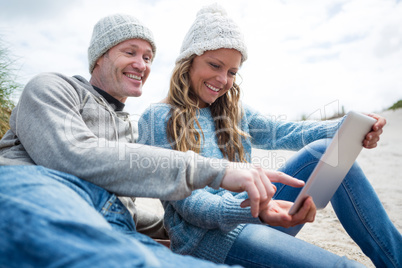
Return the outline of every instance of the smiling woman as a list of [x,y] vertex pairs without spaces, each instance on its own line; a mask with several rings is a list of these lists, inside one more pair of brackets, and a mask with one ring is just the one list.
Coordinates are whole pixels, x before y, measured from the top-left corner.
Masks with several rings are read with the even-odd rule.
[[[267,192],[268,200],[256,214],[244,206],[248,201],[248,194],[207,187],[193,192],[191,196],[179,201],[162,201],[165,209],[164,223],[171,240],[171,249],[177,253],[199,257],[219,263],[249,267],[274,267],[279,264],[288,267],[332,267],[342,264],[346,267],[359,267],[359,264],[321,249],[294,237],[306,223],[314,221],[316,210],[312,197],[305,198],[301,209],[291,216],[289,211],[300,190],[298,185],[291,183],[291,177],[307,182],[327,145],[326,138],[333,138],[343,119],[323,121],[309,121],[295,122],[266,117],[240,100],[240,89],[235,80],[236,74],[247,55],[245,43],[237,25],[219,5],[211,5],[201,9],[184,40],[172,75],[168,96],[161,103],[153,104],[146,109],[139,121],[139,143],[182,151],[192,150],[204,156],[236,162],[241,166],[247,166],[251,161],[252,148],[264,149],[269,152],[275,150],[289,150],[298,151],[280,169],[267,175],[266,179],[272,186]],[[402,237],[391,221],[361,168],[355,163],[332,198],[332,204],[343,226],[355,241],[377,266],[393,267],[401,260],[399,255]],[[386,120],[380,116],[372,115],[376,122],[366,135],[363,142],[365,148],[375,148]],[[381,251],[382,245],[386,245],[391,254]],[[292,97],[284,95],[283,103]],[[287,180],[280,176],[289,176]]]

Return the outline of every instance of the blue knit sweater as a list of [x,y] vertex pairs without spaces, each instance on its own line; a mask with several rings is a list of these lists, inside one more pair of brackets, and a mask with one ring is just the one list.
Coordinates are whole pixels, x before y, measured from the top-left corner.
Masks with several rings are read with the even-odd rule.
[[[221,189],[217,190],[207,187],[200,190],[193,191],[192,195],[180,201],[164,201],[165,215],[165,225],[171,239],[171,248],[174,252],[191,255],[218,263],[223,263],[233,243],[246,223],[263,224],[259,219],[251,216],[250,208],[241,208],[239,204],[247,198],[247,193],[236,193]],[[290,150],[299,150],[307,144],[318,139],[333,137],[339,126],[339,121],[319,121],[285,122],[264,116],[247,106],[243,106],[244,112],[241,122],[241,129],[249,134],[251,138],[243,139],[243,145],[249,162],[251,158],[251,147],[269,150],[285,149]],[[166,135],[167,123],[170,117],[170,106],[166,104],[152,104],[144,113],[139,121],[139,143],[147,144],[165,148],[173,148]],[[201,155],[213,158],[224,158],[218,147],[214,122],[209,108],[199,109],[198,120],[203,131],[204,138],[201,142]]]

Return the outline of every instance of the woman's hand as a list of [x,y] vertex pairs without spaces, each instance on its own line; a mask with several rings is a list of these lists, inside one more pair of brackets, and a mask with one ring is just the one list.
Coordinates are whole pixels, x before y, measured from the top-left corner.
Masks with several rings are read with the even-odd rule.
[[377,147],[377,144],[380,139],[380,136],[383,132],[383,127],[384,127],[386,123],[386,119],[385,118],[375,114],[366,114],[369,116],[377,120],[377,121],[373,126],[371,131],[365,136],[365,140],[363,142],[363,146],[368,149],[371,149]]
[[309,197],[304,201],[303,205],[295,215],[289,215],[289,211],[293,203],[288,201],[278,200],[271,200],[268,205],[266,209],[260,212],[259,216],[260,220],[269,225],[274,226],[281,226],[287,228],[291,227],[308,222],[313,222],[315,218],[316,212],[316,208],[314,203],[311,197]]

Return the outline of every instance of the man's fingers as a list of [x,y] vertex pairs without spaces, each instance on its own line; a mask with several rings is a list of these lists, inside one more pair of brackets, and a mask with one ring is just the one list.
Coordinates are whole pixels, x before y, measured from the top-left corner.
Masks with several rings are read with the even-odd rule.
[[[271,199],[264,202],[260,202],[259,206],[259,210],[260,212],[268,207],[269,203],[271,200]],[[239,205],[243,208],[251,206],[251,201],[250,199],[246,199]]]
[[243,201],[243,202],[239,205],[243,208],[251,206],[251,202],[250,199],[247,199]]
[[245,188],[248,194],[249,198],[241,203],[241,207],[251,206],[251,213],[253,217],[258,217],[258,216],[260,209],[260,194],[256,186],[257,185],[251,185]]
[[252,216],[257,217],[262,209],[265,209],[268,205],[269,201],[276,192],[276,188],[271,182],[267,175],[266,171],[261,168],[250,165],[245,170],[244,168],[240,169],[236,168],[232,162],[228,167],[224,176],[220,186],[228,190],[238,192],[243,191],[247,191],[249,199],[244,201],[241,205],[242,207],[251,206],[251,210]]
[[305,185],[304,181],[294,178],[284,173],[279,171],[265,170],[265,173],[271,182],[277,182],[288,185],[294,187],[301,187]]
[[[276,187],[273,185],[263,169],[259,167],[255,167],[257,172],[258,172],[254,177],[255,184],[260,195],[258,199],[253,200],[249,195],[252,211],[252,215],[257,218],[261,210],[266,209],[270,200],[271,200],[274,195],[276,191]],[[258,209],[258,211],[257,211],[252,208]],[[257,208],[257,204],[258,202],[258,206]]]
[[257,187],[261,187],[260,193],[264,193],[262,192],[265,191],[266,195],[261,195],[261,198],[260,203],[265,203],[268,199],[270,200],[274,195],[276,191],[276,187],[272,184],[270,180],[267,176],[265,171],[262,168],[258,167],[257,166],[257,170],[259,174],[259,182],[257,186]]

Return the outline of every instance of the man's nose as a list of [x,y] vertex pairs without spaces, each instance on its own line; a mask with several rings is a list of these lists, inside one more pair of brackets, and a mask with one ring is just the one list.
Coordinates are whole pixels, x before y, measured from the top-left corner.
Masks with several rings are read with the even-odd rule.
[[146,63],[145,63],[144,59],[140,58],[141,57],[136,57],[132,64],[133,68],[134,68],[142,72],[145,71],[146,67]]

